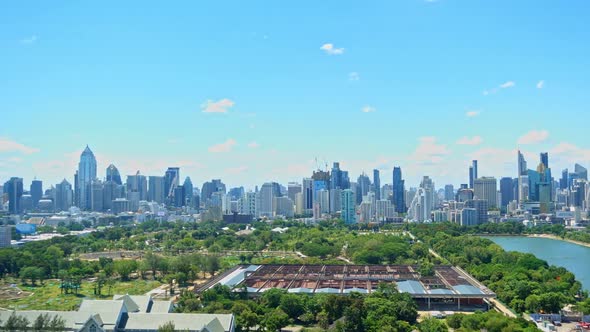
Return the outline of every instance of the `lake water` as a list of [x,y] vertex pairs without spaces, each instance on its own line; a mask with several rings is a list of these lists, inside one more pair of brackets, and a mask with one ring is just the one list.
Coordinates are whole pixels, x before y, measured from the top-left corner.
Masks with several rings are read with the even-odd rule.
[[581,282],[585,290],[590,290],[590,248],[563,241],[543,238],[515,237],[493,236],[487,238],[493,241],[508,251],[515,251],[534,254],[537,257],[546,261],[551,265],[562,266],[575,274],[577,280]]

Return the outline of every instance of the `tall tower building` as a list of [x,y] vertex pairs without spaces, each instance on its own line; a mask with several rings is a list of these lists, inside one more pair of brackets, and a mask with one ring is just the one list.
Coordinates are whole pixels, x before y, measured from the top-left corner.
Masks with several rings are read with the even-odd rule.
[[501,207],[504,211],[505,210],[510,202],[514,200],[514,180],[510,177],[505,177],[500,180],[500,181],[501,203],[500,201]]
[[349,189],[341,190],[341,214],[343,221],[347,224],[356,224],[356,212],[355,195],[353,191]]
[[479,199],[487,201],[487,206],[490,208],[495,208],[498,206],[497,199],[497,180],[492,177],[483,177],[475,180],[474,185],[474,191],[475,199]]
[[106,172],[106,182],[111,181],[117,184],[118,185],[122,185],[122,180],[118,169],[112,164],[111,164],[107,167]]
[[393,174],[392,192],[393,202],[395,209],[397,213],[401,214],[406,212],[405,189],[405,182],[402,177],[402,172],[401,167],[394,167]]
[[23,178],[13,177],[5,183],[3,187],[4,193],[8,195],[8,199],[9,203],[8,212],[11,214],[18,214],[22,211],[21,206],[21,198],[23,195]]
[[548,153],[546,152],[540,154],[540,160],[543,165],[544,165],[545,169],[549,169],[549,160]]
[[376,200],[381,200],[381,188],[380,175],[379,170],[375,169],[373,171],[373,183]]
[[32,181],[30,188],[30,193],[32,197],[32,204],[34,209],[36,209],[38,205],[38,204],[41,199],[43,195],[43,188],[42,181],[36,179]]
[[304,178],[302,184],[303,206],[304,214],[308,215],[312,213],[313,211],[313,179],[309,178]]
[[190,178],[191,177],[186,177],[183,184],[185,199],[185,205],[193,207],[193,191],[194,189],[193,184]]
[[93,153],[88,146],[87,146],[81,155],[78,170],[78,186],[76,190],[78,197],[79,208],[83,210],[90,210],[92,205],[91,198],[91,186],[92,182],[96,179],[97,175],[97,166],[96,159]]
[[165,174],[165,194],[169,201],[169,203],[173,203],[174,190],[179,186],[180,176],[180,169],[177,167],[169,167]]
[[150,176],[149,181],[148,200],[152,202],[156,202],[160,204],[165,203],[166,194],[165,193],[165,177],[157,176]]
[[72,206],[73,202],[73,194],[72,185],[68,181],[64,179],[61,183],[57,184],[55,188],[55,201],[54,203],[56,211],[66,211]]

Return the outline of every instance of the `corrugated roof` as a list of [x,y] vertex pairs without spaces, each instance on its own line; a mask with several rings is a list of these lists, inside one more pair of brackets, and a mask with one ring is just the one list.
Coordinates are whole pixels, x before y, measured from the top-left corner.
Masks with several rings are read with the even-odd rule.
[[124,329],[129,332],[136,331],[152,330],[156,326],[161,326],[171,321],[177,330],[195,330],[195,328],[202,329],[206,327],[210,332],[225,332],[231,330],[233,319],[233,315],[229,314],[190,314],[170,313],[166,314],[150,313],[130,313]]
[[323,293],[338,294],[340,293],[340,289],[330,288],[320,288],[316,290],[316,293]]
[[480,289],[470,285],[456,285],[458,286],[453,286],[453,288],[458,294],[465,295],[479,295],[484,294]]
[[456,293],[451,290],[447,289],[432,289],[428,291],[429,294],[444,295],[453,295]]
[[222,279],[219,283],[222,285],[226,286],[233,287],[241,283],[245,278],[247,272],[253,272],[257,270],[260,266],[256,265],[250,265],[250,266],[243,268],[239,268],[234,271],[227,276]]
[[420,282],[413,280],[408,280],[406,281],[396,282],[397,286],[398,290],[403,293],[416,294],[426,294],[426,291]]

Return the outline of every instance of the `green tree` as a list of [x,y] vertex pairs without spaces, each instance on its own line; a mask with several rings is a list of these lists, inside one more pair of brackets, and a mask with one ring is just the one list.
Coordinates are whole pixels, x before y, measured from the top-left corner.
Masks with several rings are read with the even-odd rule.
[[289,325],[290,321],[289,316],[284,312],[278,308],[266,314],[262,323],[267,330],[272,331],[279,331],[283,328]]
[[137,262],[133,260],[118,260],[120,261],[115,261],[114,266],[114,270],[119,276],[123,281],[128,281],[129,279],[130,274],[137,270],[138,266]]
[[429,318],[424,320],[418,324],[418,330],[421,332],[444,332],[448,331],[448,329],[444,323],[443,322],[443,321],[432,318]]
[[175,326],[173,322],[168,322],[163,325],[158,327],[158,332],[175,332]]

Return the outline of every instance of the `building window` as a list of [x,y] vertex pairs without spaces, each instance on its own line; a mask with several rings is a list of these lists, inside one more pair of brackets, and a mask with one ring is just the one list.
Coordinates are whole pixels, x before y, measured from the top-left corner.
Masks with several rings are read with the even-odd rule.
[[89,332],[97,332],[97,328],[95,324],[92,324],[89,329]]

